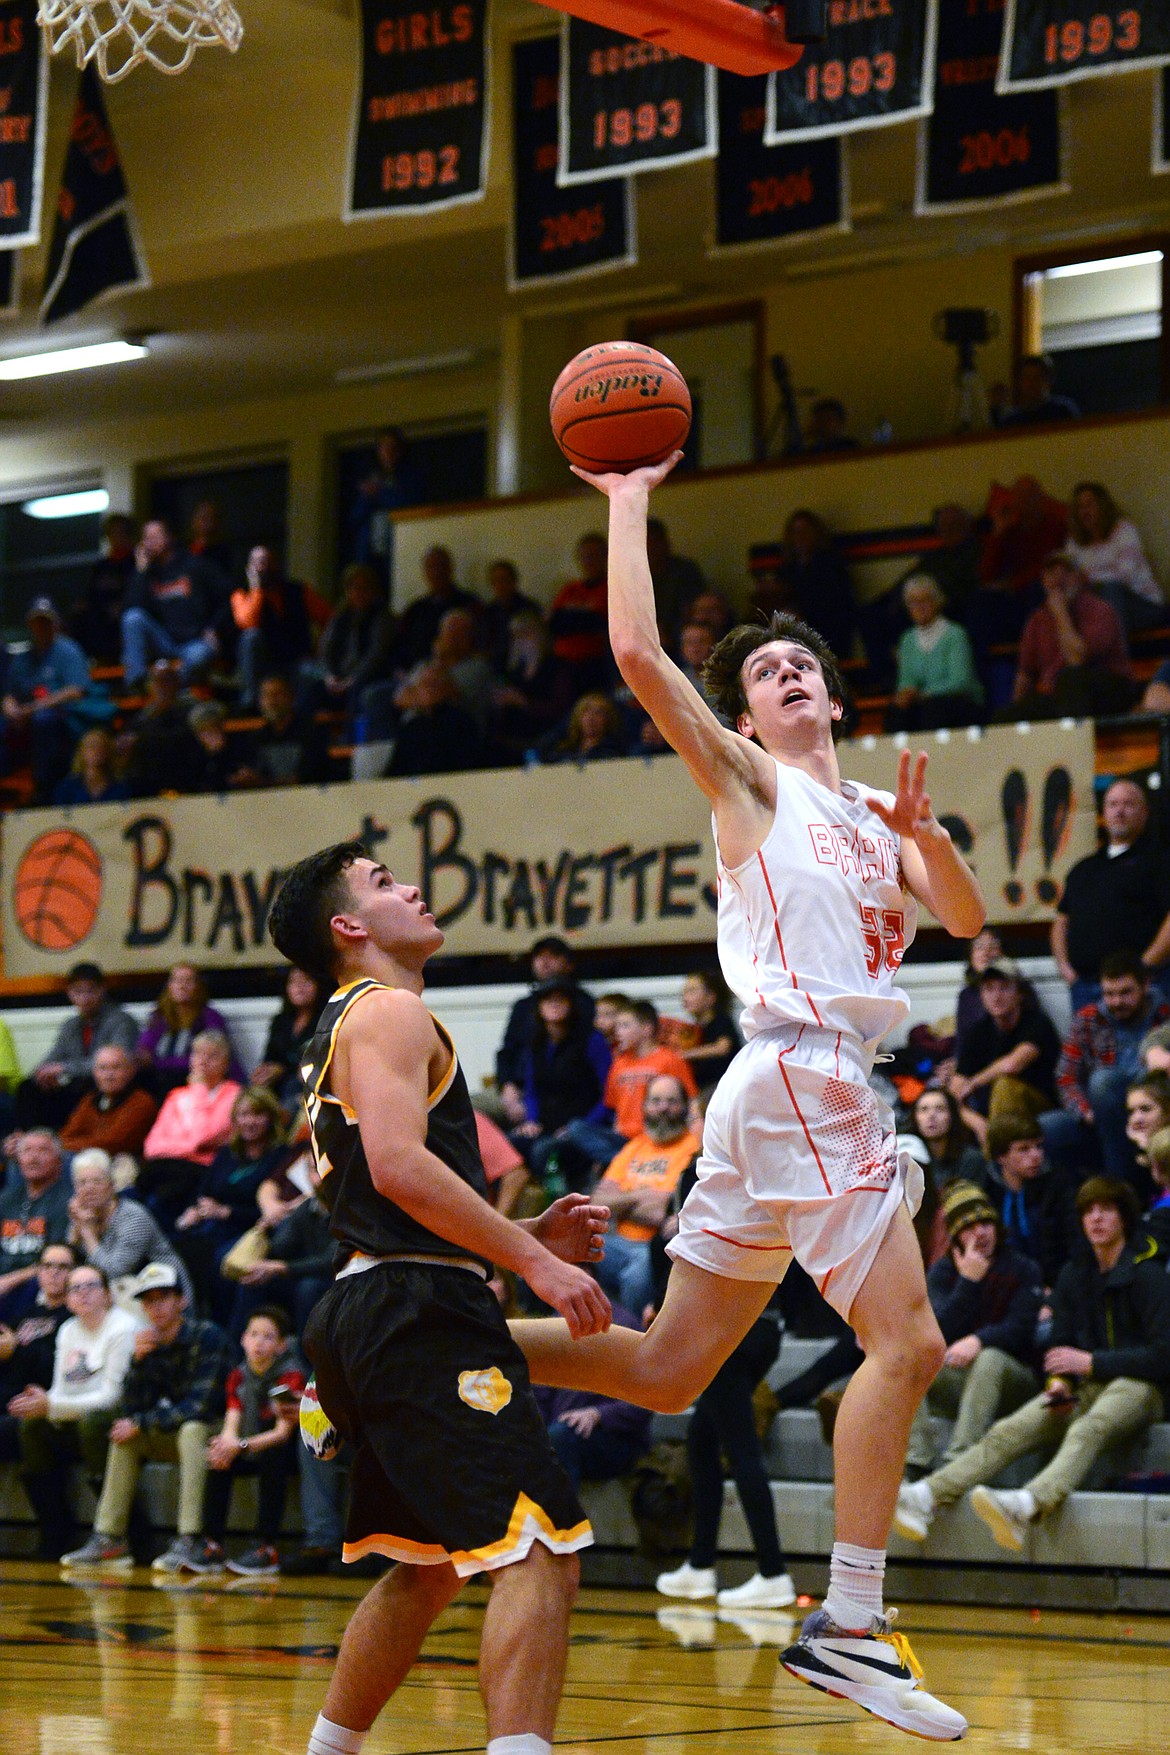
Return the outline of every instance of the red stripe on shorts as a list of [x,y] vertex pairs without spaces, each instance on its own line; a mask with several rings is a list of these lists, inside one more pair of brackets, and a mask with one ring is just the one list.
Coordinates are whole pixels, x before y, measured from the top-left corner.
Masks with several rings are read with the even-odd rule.
[[833,1190],[825,1171],[821,1158],[804,1117],[796,1100],[794,1092],[782,1059],[779,1055],[777,1061],[783,1079],[794,1111],[801,1124],[804,1133],[819,1169],[827,1191],[832,1196]]
[[701,1228],[702,1234],[711,1236],[739,1248],[764,1252],[791,1251],[791,1246],[787,1244],[777,1245],[758,1245],[745,1243],[739,1240],[714,1231],[708,1228]]

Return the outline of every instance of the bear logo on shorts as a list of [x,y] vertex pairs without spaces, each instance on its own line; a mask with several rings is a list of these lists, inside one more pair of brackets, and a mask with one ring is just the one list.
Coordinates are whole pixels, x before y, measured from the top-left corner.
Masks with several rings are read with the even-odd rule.
[[512,1385],[498,1368],[494,1366],[488,1369],[460,1372],[458,1380],[458,1392],[461,1399],[473,1409],[495,1415],[508,1405],[512,1397]]

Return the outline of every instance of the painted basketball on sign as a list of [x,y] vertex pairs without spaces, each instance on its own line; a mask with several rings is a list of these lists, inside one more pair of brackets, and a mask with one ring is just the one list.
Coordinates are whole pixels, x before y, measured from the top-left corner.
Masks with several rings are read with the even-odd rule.
[[91,840],[74,829],[59,828],[37,837],[24,852],[16,871],[13,887],[13,906],[17,923],[24,937],[39,949],[50,951],[69,951],[85,939],[95,925],[101,902],[103,869],[101,857]]

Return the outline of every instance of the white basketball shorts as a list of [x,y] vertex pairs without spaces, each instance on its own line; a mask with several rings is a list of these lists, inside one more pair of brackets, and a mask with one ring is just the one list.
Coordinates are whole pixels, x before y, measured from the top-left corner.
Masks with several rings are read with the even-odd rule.
[[913,1160],[897,1158],[892,1113],[866,1083],[871,1060],[859,1042],[834,1031],[794,1025],[753,1037],[738,1054],[717,1087],[707,1112],[697,1182],[682,1208],[678,1233],[668,1253],[725,1277],[779,1283],[794,1256],[833,1307],[846,1319],[900,1203],[905,1200],[913,1216],[922,1198],[922,1173]]

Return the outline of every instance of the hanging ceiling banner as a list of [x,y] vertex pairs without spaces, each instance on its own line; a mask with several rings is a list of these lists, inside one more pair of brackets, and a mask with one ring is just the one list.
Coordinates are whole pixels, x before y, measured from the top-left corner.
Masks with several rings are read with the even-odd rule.
[[151,284],[130,205],[128,190],[118,150],[105,111],[102,84],[92,64],[83,70],[73,117],[47,263],[40,312],[41,323],[48,325],[118,292]]
[[945,0],[940,9],[937,38],[933,113],[919,123],[916,213],[944,213],[1028,199],[1067,188],[1062,175],[1062,140],[1059,94],[1054,89],[999,95],[996,90],[1003,22],[1002,0]]
[[356,113],[351,138],[344,220],[349,221],[407,212],[430,211],[483,198],[486,183],[489,129],[488,107],[487,0],[469,0],[420,8],[416,0],[362,0],[361,69]]
[[515,43],[513,50],[513,186],[509,284],[512,289],[593,274],[636,263],[635,223],[632,180],[609,178],[563,190],[557,185],[559,96],[561,40],[560,34]]
[[1170,63],[1170,9],[1165,0],[1135,0],[1134,4],[1103,5],[1101,0],[1006,0],[1003,45],[997,87],[1001,93],[1064,84],[1078,79]]
[[845,143],[836,137],[769,147],[764,144],[768,76],[742,77],[722,71],[718,75],[719,150],[716,165],[716,250],[769,245],[826,231],[850,230]]
[[38,0],[0,0],[0,250],[38,242],[40,236],[48,85],[48,54],[37,20]]
[[764,143],[768,146],[911,120],[930,113],[936,24],[936,0],[827,0],[827,35],[822,42],[805,46],[801,60],[791,69],[770,75]]
[[627,177],[637,172],[714,156],[717,150],[715,70],[655,44],[628,37],[570,16],[564,20],[560,104],[560,155],[556,180],[561,187],[603,177]]
[[1170,171],[1170,66],[1162,69],[1155,83],[1154,93],[1151,174],[1164,174]]

